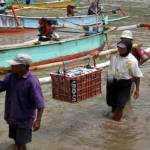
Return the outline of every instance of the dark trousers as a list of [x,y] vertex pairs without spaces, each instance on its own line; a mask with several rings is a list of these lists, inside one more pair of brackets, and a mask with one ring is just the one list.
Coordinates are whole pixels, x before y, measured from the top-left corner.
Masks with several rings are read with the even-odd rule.
[[110,105],[113,108],[120,107],[124,108],[124,107],[129,99],[130,95],[131,87],[132,82],[131,79],[126,80],[124,79],[119,80],[115,79],[111,82],[107,81],[106,90],[106,101],[109,107]]
[[51,41],[52,39],[52,37],[51,36],[47,37],[42,37],[44,36],[39,35],[39,39],[37,40],[42,41]]

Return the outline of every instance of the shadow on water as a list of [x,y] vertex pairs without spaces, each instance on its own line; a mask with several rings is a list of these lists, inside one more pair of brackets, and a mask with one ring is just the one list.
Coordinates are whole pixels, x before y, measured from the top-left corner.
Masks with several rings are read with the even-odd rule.
[[[42,125],[41,129],[37,132],[33,133],[33,142],[28,145],[29,150],[117,150],[149,150],[150,144],[150,103],[149,99],[150,95],[150,60],[142,68],[144,73],[144,77],[141,82],[141,88],[140,90],[141,94],[138,100],[133,100],[127,105],[124,116],[121,122],[117,122],[113,121],[108,117],[104,115],[106,112],[110,111],[108,107],[105,102],[105,77],[103,74],[102,83],[102,95],[94,97],[82,102],[73,104],[60,101],[52,99],[51,88],[51,84],[46,84],[41,87],[44,93],[46,104],[45,111],[42,120]],[[122,3],[121,3],[129,13],[131,17],[127,20],[126,20],[112,24],[115,26],[120,25],[125,25],[138,23],[143,21],[145,22],[149,22],[150,18],[144,18],[144,14],[148,12],[149,6],[145,4],[138,4]],[[0,95],[0,138],[0,150],[6,150],[13,149],[12,141],[7,138],[8,127],[3,119],[4,105],[4,98],[5,92]],[[135,41],[142,43],[145,47],[150,45],[150,34],[149,30],[139,29],[133,31],[135,37]],[[116,43],[119,38],[120,32],[116,32],[109,35],[110,39],[112,43]],[[40,77],[49,75],[49,68],[44,70],[39,72],[39,71],[33,72]],[[16,35],[13,40],[21,39]],[[32,37],[26,34],[25,37],[27,39]],[[31,36],[34,37],[38,33],[36,33]]]

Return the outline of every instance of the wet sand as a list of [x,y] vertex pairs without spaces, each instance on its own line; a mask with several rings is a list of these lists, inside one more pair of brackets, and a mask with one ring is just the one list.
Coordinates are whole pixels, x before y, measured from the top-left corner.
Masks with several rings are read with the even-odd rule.
[[[103,77],[102,88],[103,93],[100,97],[100,95],[78,103],[70,103],[64,102],[57,100],[52,99],[51,90],[50,84],[46,84],[42,86],[43,91],[46,98],[46,106],[45,111],[43,115],[41,129],[37,132],[33,133],[33,142],[28,145],[29,150],[79,150],[117,150],[141,150],[141,147],[142,146],[144,150],[149,150],[149,144],[150,126],[149,128],[150,120],[150,110],[149,112],[150,103],[149,99],[150,95],[149,88],[150,80],[146,78],[143,78],[141,84],[141,94],[139,100],[131,100],[130,104],[126,108],[124,116],[121,122],[116,122],[112,120],[104,115],[105,113],[110,111],[110,108],[106,105],[105,100],[105,80]],[[7,138],[8,127],[3,119],[3,108],[4,100],[2,93],[1,98],[0,115],[1,113],[0,122],[0,150],[12,149],[13,145],[13,141]]]
[[[51,93],[51,85],[49,84],[42,85],[42,89],[44,94],[46,105],[45,111],[42,120],[41,129],[33,134],[33,141],[28,146],[29,150],[142,150],[149,150],[150,144],[150,74],[150,61],[145,64],[143,68],[144,76],[141,81],[140,96],[138,100],[132,99],[130,103],[127,106],[125,111],[124,116],[121,122],[117,122],[113,121],[108,117],[104,115],[111,110],[106,104],[105,99],[105,77],[103,74],[102,81],[102,95],[97,96],[78,103],[68,103],[53,99]],[[150,18],[146,18],[142,17],[148,12],[148,5],[140,5],[136,4],[129,7],[131,5],[125,3],[124,5],[127,9],[132,17],[125,21],[118,22],[112,25],[125,25],[138,23],[143,21],[148,22],[150,21]],[[5,93],[0,93],[0,150],[13,150],[14,148],[13,141],[8,138],[8,127],[6,123],[3,119],[4,107],[4,97]],[[133,32],[135,36],[135,41],[142,43],[144,43],[144,47],[149,46],[150,48],[150,34],[149,30],[143,29],[135,30]],[[48,69],[37,72],[32,72],[39,77],[49,76],[50,71]],[[116,43],[119,38],[120,32],[116,32],[115,35],[113,32],[110,36],[112,43]],[[25,34],[26,38],[29,37]],[[32,35],[33,37],[36,35]]]

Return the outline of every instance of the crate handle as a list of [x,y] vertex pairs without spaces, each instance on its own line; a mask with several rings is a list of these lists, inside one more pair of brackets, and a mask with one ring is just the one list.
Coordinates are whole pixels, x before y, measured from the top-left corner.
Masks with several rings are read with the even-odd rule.
[[91,58],[93,59],[93,63],[94,67],[96,66],[96,62],[95,57],[90,57],[88,59],[88,64],[86,66],[87,68],[91,68],[90,61],[91,63]]
[[[63,72],[64,76],[66,74],[66,70],[64,61],[63,60],[62,66],[63,70],[62,68]],[[60,74],[61,64],[58,69],[57,73]]]
[[64,76],[66,74],[66,70],[64,60],[63,62],[63,70]]

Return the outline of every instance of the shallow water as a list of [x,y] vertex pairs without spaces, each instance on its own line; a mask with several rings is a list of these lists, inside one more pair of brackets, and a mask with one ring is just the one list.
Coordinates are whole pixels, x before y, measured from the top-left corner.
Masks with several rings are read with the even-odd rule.
[[[42,120],[42,124],[41,129],[37,132],[33,133],[33,142],[28,145],[29,150],[142,150],[149,150],[150,144],[150,87],[150,60],[142,68],[144,75],[144,77],[141,82],[140,94],[140,98],[137,100],[132,99],[126,108],[123,118],[121,122],[117,122],[113,121],[104,115],[110,110],[105,102],[105,71],[103,72],[102,81],[102,95],[97,96],[81,102],[72,104],[52,99],[51,90],[51,85],[49,84],[42,85],[42,89],[44,94],[46,103],[46,108]],[[127,11],[131,17],[127,20],[126,20],[112,24],[115,26],[118,25],[125,25],[138,23],[143,22],[150,22],[150,17],[144,17],[144,14],[147,14],[150,10],[149,6],[145,4],[138,5],[140,4],[120,3]],[[4,105],[4,97],[5,93],[0,93],[0,98],[0,150],[13,150],[13,141],[7,138],[8,129],[7,125],[3,119]],[[139,29],[133,31],[135,37],[135,41],[142,43],[146,47],[150,46],[150,31],[145,29]],[[2,41],[8,40],[9,43],[11,39],[18,40],[27,39],[36,36],[36,33],[31,36],[27,34],[21,38],[17,35],[15,36],[9,37],[9,40],[5,37]],[[39,77],[49,76],[50,68],[40,71],[32,72]],[[110,34],[109,38],[113,45],[115,45],[114,43],[118,41],[120,33],[118,32]]]

